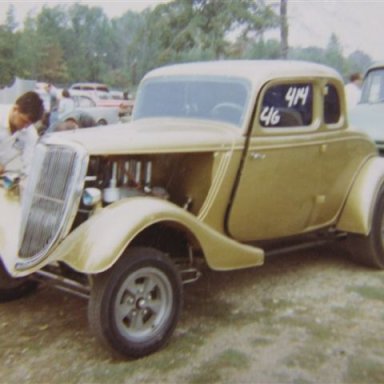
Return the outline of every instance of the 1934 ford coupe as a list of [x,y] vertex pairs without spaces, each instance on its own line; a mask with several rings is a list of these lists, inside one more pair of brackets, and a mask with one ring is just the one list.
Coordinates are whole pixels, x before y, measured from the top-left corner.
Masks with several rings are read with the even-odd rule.
[[0,191],[0,299],[4,301],[22,296],[42,282],[51,281],[58,287],[89,299],[88,314],[91,328],[104,345],[118,354],[130,357],[140,357],[156,351],[168,341],[177,324],[183,300],[183,284],[196,281],[205,265],[214,270],[229,270],[260,266],[269,255],[341,239],[352,246],[352,257],[372,267],[384,268],[384,158],[379,157],[374,143],[364,134],[350,129],[348,124],[342,79],[333,69],[312,63],[282,61],[220,61],[167,66],[151,71],[141,80],[131,123],[44,135],[37,145],[31,171],[24,185],[14,175],[4,174]]

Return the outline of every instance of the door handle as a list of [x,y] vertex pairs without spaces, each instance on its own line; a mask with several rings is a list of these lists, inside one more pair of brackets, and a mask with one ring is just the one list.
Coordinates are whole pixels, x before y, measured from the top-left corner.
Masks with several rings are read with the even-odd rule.
[[261,153],[256,152],[252,152],[251,151],[250,156],[253,160],[262,160],[266,158],[266,155]]

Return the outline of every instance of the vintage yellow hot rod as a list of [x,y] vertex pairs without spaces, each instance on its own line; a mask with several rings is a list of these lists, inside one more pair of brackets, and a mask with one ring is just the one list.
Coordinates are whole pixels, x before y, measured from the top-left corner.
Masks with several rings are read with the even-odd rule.
[[131,123],[50,134],[42,137],[37,146],[30,174],[23,184],[13,175],[3,174],[0,196],[0,252],[1,256],[0,297],[2,301],[20,297],[35,288],[37,284],[51,281],[57,287],[89,299],[89,321],[92,329],[103,344],[120,355],[139,357],[156,351],[168,341],[177,324],[183,300],[183,284],[198,280],[204,265],[215,270],[228,270],[260,266],[269,255],[338,240],[352,245],[352,257],[372,267],[384,268],[384,159],[379,157],[374,143],[364,134],[351,129],[348,124],[342,79],[333,69],[313,63],[284,61],[218,61],[172,65],[153,70],[144,77],[139,86]]

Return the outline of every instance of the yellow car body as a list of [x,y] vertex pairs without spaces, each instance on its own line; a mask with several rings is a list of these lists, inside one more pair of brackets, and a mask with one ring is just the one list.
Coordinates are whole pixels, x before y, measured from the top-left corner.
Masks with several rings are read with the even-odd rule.
[[[342,79],[333,69],[312,63],[283,61],[220,61],[169,66],[152,71],[141,81],[131,123],[58,133],[43,137],[37,146],[31,173],[23,193],[23,203],[21,209],[13,190],[0,192],[0,206],[3,214],[0,220],[0,254],[7,273],[14,278],[42,273],[53,263],[63,264],[75,272],[99,281],[92,313],[104,307],[98,300],[111,292],[103,276],[118,276],[120,268],[134,268],[123,260],[132,256],[140,265],[140,252],[146,248],[143,258],[156,269],[159,251],[175,263],[181,274],[192,271],[192,281],[199,275],[197,260],[216,270],[228,270],[262,265],[267,254],[344,237],[369,239],[380,225],[375,215],[381,200],[384,182],[384,159],[379,157],[374,143],[365,134],[349,128]],[[159,348],[131,350],[130,331],[133,325],[117,321],[121,328],[130,328],[118,352],[132,356],[141,356]],[[158,275],[149,267],[141,268],[166,297],[170,284],[161,280],[168,266]],[[95,326],[106,340],[121,338],[113,332],[104,334],[103,326]],[[144,308],[144,298],[139,296],[134,313]],[[81,202],[85,194],[92,198]],[[142,323],[148,317],[144,309]]]

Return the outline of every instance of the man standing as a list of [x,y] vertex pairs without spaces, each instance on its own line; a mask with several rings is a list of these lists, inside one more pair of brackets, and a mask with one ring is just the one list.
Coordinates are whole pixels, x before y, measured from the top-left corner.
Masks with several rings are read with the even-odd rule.
[[350,80],[348,84],[346,84],[345,89],[346,99],[347,103],[347,107],[350,109],[357,105],[360,100],[361,94],[362,77],[360,73],[352,73],[349,79]]
[[24,175],[28,174],[29,167],[32,159],[35,145],[38,139],[36,128],[32,125],[42,118],[44,111],[43,102],[35,91],[29,91],[18,98],[15,103],[4,108],[0,109],[0,175],[7,170],[21,171]]

